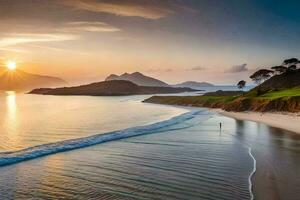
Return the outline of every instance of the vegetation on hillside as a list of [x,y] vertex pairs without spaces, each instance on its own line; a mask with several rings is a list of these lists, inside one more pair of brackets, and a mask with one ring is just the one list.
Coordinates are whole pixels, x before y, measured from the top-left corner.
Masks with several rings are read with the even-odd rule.
[[[299,60],[295,58],[284,60],[283,64],[279,66],[275,66],[270,69],[260,69],[250,76],[251,79],[259,85],[257,87],[245,93],[241,92],[240,93],[231,91],[219,91],[211,93],[207,93],[202,96],[155,96],[145,100],[145,102],[176,105],[201,107],[220,108],[229,111],[262,111],[260,112],[274,111],[300,112],[300,71],[297,67]],[[246,82],[242,80],[237,85],[239,89],[245,88]]]
[[290,58],[292,59],[287,59],[283,61],[282,65],[274,66],[269,69],[260,69],[251,75],[250,78],[258,85],[257,87],[252,90],[256,91],[258,96],[267,91],[277,89],[284,89],[296,87],[300,86],[300,70],[298,66],[300,62],[297,58]]
[[199,107],[220,108],[229,111],[261,111],[259,112],[273,111],[300,112],[300,87],[296,88],[276,91],[270,91],[259,96],[256,95],[256,93],[250,91],[244,95],[230,96],[213,96],[215,95],[208,96],[154,96],[150,98],[145,100],[144,102],[164,104],[173,105],[190,106]]

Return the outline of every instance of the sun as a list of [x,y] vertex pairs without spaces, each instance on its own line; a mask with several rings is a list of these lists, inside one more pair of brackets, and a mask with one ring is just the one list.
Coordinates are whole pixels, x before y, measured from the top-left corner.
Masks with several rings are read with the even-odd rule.
[[15,61],[8,61],[6,65],[7,69],[12,71],[16,69],[17,67],[17,65]]

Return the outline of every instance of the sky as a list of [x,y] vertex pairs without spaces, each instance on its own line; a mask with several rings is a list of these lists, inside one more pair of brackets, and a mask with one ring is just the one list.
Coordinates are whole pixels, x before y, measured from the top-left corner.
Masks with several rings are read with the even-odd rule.
[[9,60],[16,60],[18,68],[28,72],[60,77],[71,83],[80,83],[96,81],[100,81],[110,74],[119,74],[138,71],[170,83],[176,83],[189,80],[198,81],[205,81],[217,84],[233,84],[242,79],[251,82],[248,77],[258,68],[265,68],[280,64],[284,59],[300,56],[300,14],[299,10],[300,2],[296,0],[230,0],[226,1],[214,0],[50,0],[0,0],[0,66]]

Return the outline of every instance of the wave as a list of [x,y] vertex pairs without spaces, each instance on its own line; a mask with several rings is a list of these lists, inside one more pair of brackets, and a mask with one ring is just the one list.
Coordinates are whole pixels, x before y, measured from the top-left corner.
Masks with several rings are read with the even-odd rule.
[[157,132],[161,129],[167,127],[172,126],[191,119],[203,112],[203,110],[195,110],[188,112],[164,121],[158,122],[150,125],[140,126],[135,127],[103,134],[98,134],[86,137],[76,139],[66,140],[58,142],[45,144],[32,147],[16,151],[4,152],[0,152],[0,166],[5,166],[32,159],[48,155],[72,150],[87,147],[98,144],[111,141],[132,137],[142,135],[149,134]]
[[248,148],[248,153],[251,158],[253,161],[253,167],[251,172],[248,178],[248,180],[249,188],[248,188],[250,195],[250,200],[254,200],[255,198],[253,191],[253,186],[252,179],[256,172],[257,168],[256,165],[257,167],[257,162],[255,158],[252,153],[252,150],[249,144],[246,143],[248,142],[241,142],[236,136],[225,131],[224,133],[234,137],[241,145],[247,148]]
[[254,200],[254,199],[253,189],[252,178],[256,172],[256,160],[252,154],[251,149],[252,148],[248,147],[249,151],[248,152],[250,156],[253,160],[253,169],[250,175],[249,176],[248,180],[249,184],[250,199],[253,200]]

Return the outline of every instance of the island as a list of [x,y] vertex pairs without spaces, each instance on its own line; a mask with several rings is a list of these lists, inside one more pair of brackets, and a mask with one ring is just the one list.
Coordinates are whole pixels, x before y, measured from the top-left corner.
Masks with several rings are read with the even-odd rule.
[[125,73],[119,76],[114,74],[109,75],[105,80],[105,81],[120,80],[124,80],[129,81],[136,84],[140,86],[144,86],[159,87],[170,87],[170,85],[158,79],[148,76],[145,75],[139,72],[129,73]]
[[186,92],[190,92],[199,91],[194,89],[188,88],[159,87],[141,86],[136,84],[129,81],[123,80],[113,80],[111,81],[105,81],[93,83],[85,85],[71,87],[49,88],[41,88],[35,89],[29,92],[29,94],[52,95],[77,95],[100,96],[113,96],[134,95],[157,94],[179,93]]
[[199,88],[208,87],[212,87],[216,86],[212,84],[207,82],[203,82],[191,81],[187,81],[179,84],[173,85],[173,87],[187,87],[195,89]]

